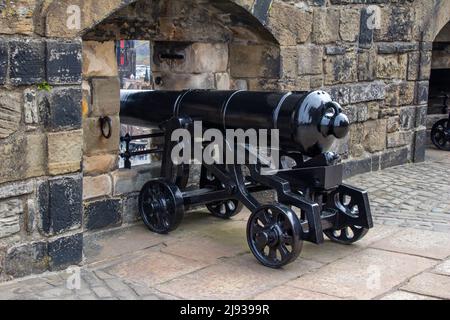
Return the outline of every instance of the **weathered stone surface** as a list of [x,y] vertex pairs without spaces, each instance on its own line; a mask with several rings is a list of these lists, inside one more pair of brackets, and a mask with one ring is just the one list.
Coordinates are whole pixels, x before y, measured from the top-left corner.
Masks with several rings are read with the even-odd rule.
[[68,177],[60,179],[52,180],[48,182],[40,184],[38,188],[38,195],[39,209],[41,217],[41,227],[44,232],[48,234],[55,234],[75,229],[81,226],[82,214],[82,182],[80,177]]
[[394,148],[404,146],[411,143],[412,142],[413,132],[407,131],[409,132],[403,131],[399,131],[397,132],[391,133],[387,135],[387,147],[390,148]]
[[138,194],[132,194],[124,199],[123,202],[123,210],[122,208],[123,218],[122,216],[123,223],[134,223],[140,220],[140,213],[138,207]]
[[19,199],[9,199],[11,200],[1,201],[0,204],[0,239],[13,235],[20,232],[20,216],[23,212],[23,202]]
[[447,260],[437,266],[433,270],[433,272],[443,275],[450,276],[450,259],[447,259]]
[[121,209],[121,204],[120,200],[114,199],[109,199],[105,200],[88,203],[85,207],[85,227],[89,230],[95,230],[119,225],[121,222],[122,213]]
[[76,41],[72,42],[51,40],[47,42],[47,61],[46,66],[48,82],[52,84],[76,84],[81,83],[82,61],[82,50],[81,43]]
[[116,171],[111,174],[113,181],[113,195],[117,196],[133,192],[139,192],[142,188],[144,184],[150,180],[160,176],[160,163],[153,163],[151,165],[139,168],[131,169],[132,170],[125,169]]
[[6,184],[0,186],[0,199],[4,199],[19,196],[30,194],[34,191],[34,185],[35,187],[34,181],[30,180],[31,181],[23,181]]
[[325,84],[330,85],[338,83],[342,83],[355,82],[357,79],[357,62],[355,53],[349,53],[344,55],[330,56],[327,57],[324,67],[325,77]]
[[90,116],[97,117],[115,115],[119,114],[120,108],[120,85],[118,77],[112,77],[110,78],[96,78],[92,79],[92,111]]
[[29,35],[33,33],[34,27],[34,21],[33,19],[37,4],[35,1],[29,0],[17,0],[13,2],[9,1],[4,1],[0,2],[0,12],[1,16],[0,23],[0,33],[11,34],[16,34]]
[[420,104],[419,105],[428,103],[429,91],[429,82],[427,81],[423,81],[425,82],[419,82],[417,83],[416,94],[417,94],[416,99],[416,104]]
[[375,297],[389,290],[393,287],[400,284],[410,277],[430,267],[435,263],[432,260],[395,253],[370,249],[366,249],[360,252],[323,267],[313,274],[309,274],[290,282],[290,285],[303,289],[335,296],[343,298],[360,299],[367,299]]
[[384,99],[386,93],[384,84],[379,82],[374,82],[367,84],[358,84],[350,86],[350,103],[355,103],[376,100],[380,100]]
[[111,116],[112,122],[112,136],[108,139],[104,138],[101,133],[100,122],[98,117],[94,118],[85,118],[83,121],[83,125],[84,155],[89,156],[97,155],[107,153],[113,153],[118,152],[119,148],[120,128],[120,121],[118,116]]
[[162,90],[167,89],[174,90],[197,89],[215,89],[215,78],[213,73],[191,74],[177,74],[169,72],[168,73],[160,72],[154,72],[153,76],[155,80],[155,89]]
[[368,12],[367,8],[362,8],[361,11],[360,25],[359,42],[359,46],[362,48],[371,48],[373,43],[374,33],[374,29],[370,27],[369,23],[369,19],[373,19],[373,12]]
[[390,55],[378,55],[377,62],[376,75],[378,79],[406,79],[407,55],[399,55],[394,54]]
[[231,83],[229,74],[227,73],[216,73],[215,76],[215,86],[217,90],[230,90]]
[[361,81],[371,81],[375,79],[376,63],[376,54],[374,50],[365,50],[367,51],[362,51],[358,53],[358,62],[357,66],[358,70],[358,80]]
[[320,46],[310,45],[306,45],[302,46],[299,46],[297,55],[298,57],[298,74],[300,75],[317,74],[321,74],[323,71],[323,50]]
[[[190,259],[187,259],[163,253],[157,251],[153,251],[146,254],[145,256],[121,263],[105,270],[109,273],[131,281],[137,281],[148,286],[153,286],[156,284],[165,282],[176,277],[179,277],[185,274],[191,273],[206,266],[206,264]],[[148,267],[150,264],[152,267],[150,273]]]
[[359,9],[353,9],[347,8],[340,11],[340,36],[343,41],[351,42],[355,42],[358,36],[359,32],[359,28],[360,16],[361,14]]
[[310,291],[301,289],[287,285],[276,287],[267,291],[257,295],[254,299],[257,300],[290,300],[288,301],[295,300],[307,301],[316,300],[339,300],[339,298],[325,294]]
[[390,7],[381,8],[381,13],[382,17],[381,21],[381,29],[375,31],[375,40],[380,41],[410,41],[412,37],[412,31],[414,23],[414,11],[407,7],[399,6],[394,6]]
[[83,198],[84,200],[96,198],[103,196],[110,195],[112,191],[112,184],[111,179],[109,175],[99,175],[101,176],[89,177],[83,177]]
[[313,15],[312,11],[296,8],[290,5],[282,3],[273,3],[272,8],[271,6],[268,26],[280,43],[284,45],[294,45],[297,43],[303,43],[307,41],[311,35],[313,24]]
[[81,130],[76,130],[74,131],[60,132],[48,134],[48,170],[51,175],[55,175],[75,172],[80,171],[82,158],[82,146],[83,134]]
[[344,163],[344,170],[343,174],[344,178],[349,178],[355,175],[361,174],[363,173],[370,172],[372,169],[372,160],[373,159],[369,158],[368,159],[356,160],[348,161]]
[[319,44],[330,43],[334,42],[339,39],[339,27],[338,29],[340,18],[340,11],[336,8],[314,8],[313,33],[313,38],[314,42]]
[[79,264],[82,260],[83,239],[83,235],[80,233],[77,234],[57,239],[48,243],[49,268],[52,271],[62,270],[70,266]]
[[48,266],[47,249],[47,244],[44,242],[37,242],[14,247],[9,249],[5,258],[5,272],[9,275],[16,277],[22,277],[34,273],[41,273],[47,270]]
[[409,153],[407,148],[403,148],[401,149],[396,150],[389,152],[389,151],[382,154],[381,159],[381,169],[383,169],[404,164],[408,161],[408,155]]
[[103,42],[89,41],[83,41],[82,46],[83,62],[82,66],[83,76],[86,77],[116,77],[118,74],[116,54],[115,49],[115,45],[114,41]]
[[113,154],[101,154],[103,155],[92,156],[88,157],[86,155],[83,159],[83,173],[86,175],[94,175],[111,172],[117,169],[118,161],[118,156]]
[[364,129],[363,138],[362,142],[365,149],[371,153],[379,151],[384,150],[386,146],[386,130],[385,132],[386,124],[386,119],[381,119],[379,120],[369,121],[364,124]]
[[82,93],[81,88],[54,88],[48,97],[49,109],[46,115],[46,125],[48,129],[53,131],[72,130],[81,129],[81,117],[82,119],[81,107]]
[[3,165],[0,169],[0,183],[17,180],[44,175],[46,171],[45,136],[44,134],[32,134],[27,136],[19,135],[11,142],[0,144],[0,158]]
[[[283,273],[280,273],[275,270],[270,270],[258,264],[250,254],[239,256],[221,263],[213,265],[203,269],[174,279],[157,286],[157,289],[167,293],[176,294],[182,298],[199,299],[248,299],[277,285],[280,285],[298,275],[299,272],[304,273],[322,266],[319,263],[300,259],[296,262],[283,269]],[[266,281],[259,281],[260,277],[265,277]],[[237,266],[240,272],[233,272]],[[300,272],[298,268],[300,264],[302,268]]]
[[1,90],[0,93],[0,139],[8,137],[19,129],[19,124],[21,120],[22,112],[21,114],[22,98],[20,92],[14,91]]
[[8,65],[9,58],[8,53],[9,55],[8,48],[8,44],[4,39],[0,38],[0,85],[4,84],[6,80]]
[[421,256],[436,259],[443,259],[450,256],[450,248],[440,245],[450,240],[450,235],[445,233],[435,233],[428,231],[411,229],[409,230],[405,230],[391,237],[387,238],[375,243],[372,247],[392,251]]
[[13,84],[18,85],[36,84],[45,81],[45,43],[41,41],[27,39],[23,41],[15,40],[10,42],[10,79]]
[[403,301],[408,300],[437,300],[437,299],[427,296],[417,294],[404,291],[396,291],[394,292],[386,295],[380,300],[392,300],[390,301],[401,300]]
[[[153,51],[152,70],[158,72],[191,73],[197,73],[226,72],[229,58],[228,49],[228,45],[224,43],[210,43],[158,42],[154,42]],[[179,59],[170,58],[170,56],[178,56]]]
[[445,299],[450,299],[450,277],[429,273],[424,273],[413,278],[404,286],[401,289],[416,293],[438,298]]
[[425,160],[426,151],[427,137],[427,132],[424,128],[423,130],[419,130],[415,132],[414,137],[414,148],[413,161],[416,163],[424,162]]
[[272,78],[278,78],[280,74],[280,53],[278,48],[272,46],[256,45],[236,45],[230,45],[230,69],[232,77],[241,78],[257,77]]
[[37,94],[36,90],[32,89],[26,89],[24,92],[24,119],[25,123],[30,125],[34,125],[38,124],[40,120],[39,111],[39,107],[37,98]]
[[393,117],[389,117],[387,120],[387,133],[392,133],[398,131],[400,128],[400,120],[399,116],[395,116]]

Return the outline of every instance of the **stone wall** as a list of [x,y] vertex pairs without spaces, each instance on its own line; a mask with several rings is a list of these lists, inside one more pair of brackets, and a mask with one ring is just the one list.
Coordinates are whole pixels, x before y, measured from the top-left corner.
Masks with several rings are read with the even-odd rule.
[[[204,88],[266,90],[299,90],[326,89],[343,105],[352,122],[350,137],[334,146],[345,160],[347,176],[413,161],[422,161],[424,157],[428,87],[432,57],[432,41],[450,19],[450,2],[446,0],[312,0],[305,1],[229,0],[212,1],[81,0],[0,0],[0,185],[0,279],[59,269],[82,262],[83,234],[136,222],[136,196],[141,186],[158,172],[153,166],[120,171],[117,166],[119,124],[117,72],[113,40],[124,39],[151,40],[154,51],[153,70],[161,79],[157,89]],[[99,123],[100,116],[109,116],[113,121],[113,135],[109,140],[101,137]],[[68,10],[70,4],[80,7],[79,28],[71,28],[66,22],[77,12]],[[367,6],[375,4],[380,12],[379,29],[368,28],[374,16]],[[183,61],[174,62],[167,58],[166,52],[182,53]]]

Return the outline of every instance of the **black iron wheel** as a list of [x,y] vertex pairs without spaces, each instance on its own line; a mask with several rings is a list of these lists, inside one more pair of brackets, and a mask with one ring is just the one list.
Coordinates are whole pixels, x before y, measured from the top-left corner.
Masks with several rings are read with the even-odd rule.
[[[239,201],[235,199],[230,199],[211,203],[206,205],[206,207],[211,214],[216,217],[223,219],[229,219],[234,216],[240,213],[243,208],[243,204]],[[225,189],[225,185],[213,174],[207,171],[202,187],[207,188],[211,188],[215,190],[221,190]]]
[[279,268],[294,261],[299,255],[301,251],[303,242],[301,240],[301,225],[299,220],[295,213],[288,207],[280,204],[262,206],[255,210],[252,214],[248,222],[247,229],[247,238],[250,249],[259,262],[268,267],[273,268]]
[[[346,245],[350,245],[362,239],[368,233],[369,229],[354,225],[337,229],[333,229],[324,231],[324,234],[333,242]],[[359,209],[358,204],[351,196],[343,194],[339,194],[339,209],[344,211],[347,216],[354,218],[359,218]]]
[[327,230],[323,233],[333,242],[346,245],[350,245],[360,240],[368,233],[369,229],[364,228],[357,226],[349,226],[339,230]]
[[234,216],[238,214],[243,208],[243,204],[239,201],[235,199],[232,199],[228,200],[211,203],[206,205],[207,208],[213,216],[223,219],[229,219]]
[[169,182],[160,179],[147,182],[141,191],[139,198],[139,210],[142,218],[146,226],[153,232],[161,234],[165,234],[176,229],[182,221],[184,214],[184,206],[182,193],[177,186]]
[[448,128],[448,119],[442,119],[434,124],[431,131],[431,139],[433,143],[438,149],[443,150],[450,151],[450,131]]

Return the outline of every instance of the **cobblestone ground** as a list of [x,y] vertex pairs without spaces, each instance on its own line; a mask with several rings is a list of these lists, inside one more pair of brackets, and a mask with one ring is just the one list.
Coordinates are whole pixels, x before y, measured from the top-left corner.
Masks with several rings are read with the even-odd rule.
[[448,178],[450,171],[450,160],[447,153],[430,153],[429,161],[423,164],[403,166],[352,178],[349,182],[369,189],[377,225],[363,240],[352,246],[342,246],[328,242],[321,246],[305,243],[301,256],[297,261],[280,270],[273,270],[260,266],[250,253],[246,243],[245,227],[249,212],[242,213],[230,221],[217,220],[201,212],[188,215],[179,229],[168,236],[161,236],[150,233],[142,225],[85,236],[85,262],[83,267],[57,273],[50,273],[0,284],[0,299],[152,299],[391,299],[450,299],[450,233],[447,228],[450,220],[450,182]]
[[378,172],[360,175],[349,180],[348,183],[368,190],[371,202],[372,210],[376,222],[388,225],[394,225],[446,232],[450,232],[450,154],[429,149],[426,162],[419,164],[412,164],[391,168]]

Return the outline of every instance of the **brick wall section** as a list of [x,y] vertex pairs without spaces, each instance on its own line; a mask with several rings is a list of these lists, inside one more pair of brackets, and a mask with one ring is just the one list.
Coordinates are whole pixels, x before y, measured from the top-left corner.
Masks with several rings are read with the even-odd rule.
[[[433,35],[450,20],[447,2],[415,0],[316,0],[298,1],[234,0],[230,2],[174,0],[170,1],[112,0],[101,5],[95,0],[83,0],[83,28],[96,27],[83,35],[67,28],[60,22],[66,20],[68,0],[49,1],[19,0],[20,10],[0,4],[0,162],[0,280],[61,268],[82,262],[82,234],[136,221],[136,195],[143,183],[156,175],[156,168],[142,168],[130,171],[117,170],[119,124],[117,71],[113,41],[119,38],[150,39],[156,49],[163,43],[188,40],[189,44],[184,48],[185,64],[174,67],[154,59],[154,68],[165,80],[161,88],[193,87],[263,90],[307,90],[322,88],[328,91],[343,105],[352,122],[350,136],[334,146],[344,159],[347,176],[413,161],[423,161],[426,135],[428,84],[431,65]],[[99,116],[109,116],[113,121],[113,137],[109,140],[100,137]],[[367,23],[374,15],[366,9],[372,3],[379,6],[381,14],[380,29],[370,29]],[[48,91],[42,90],[46,82],[53,87]]]

